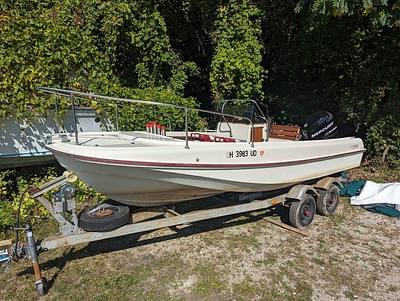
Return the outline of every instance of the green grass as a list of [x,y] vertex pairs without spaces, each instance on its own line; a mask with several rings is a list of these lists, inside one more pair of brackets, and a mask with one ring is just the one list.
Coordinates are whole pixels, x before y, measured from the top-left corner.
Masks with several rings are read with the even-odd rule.
[[247,278],[238,283],[233,284],[232,288],[233,292],[233,293],[238,299],[243,300],[252,300],[256,297],[260,290],[260,287],[253,282],[250,277],[245,277]]
[[278,260],[278,256],[276,254],[272,253],[266,253],[263,257],[263,259],[257,261],[257,264],[261,266],[266,266],[266,267],[274,265],[277,261]]
[[195,291],[199,296],[204,297],[209,297],[214,295],[218,293],[226,288],[224,282],[222,275],[217,271],[215,269],[210,263],[206,265],[202,265],[196,266],[194,271],[198,278],[198,280],[195,286]]

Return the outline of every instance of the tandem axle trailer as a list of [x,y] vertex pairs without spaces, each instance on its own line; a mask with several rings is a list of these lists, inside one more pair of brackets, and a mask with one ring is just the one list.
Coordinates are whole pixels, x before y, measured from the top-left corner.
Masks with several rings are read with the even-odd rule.
[[[39,297],[46,293],[46,280],[41,271],[39,261],[39,253],[49,250],[129,235],[163,228],[190,224],[190,223],[261,210],[280,205],[289,206],[289,221],[291,226],[274,221],[270,222],[304,235],[301,229],[310,225],[316,212],[326,216],[334,213],[339,201],[338,185],[340,185],[340,179],[335,177],[326,177],[313,184],[299,184],[292,187],[286,192],[264,199],[259,199],[221,207],[192,211],[181,214],[170,208],[166,207],[152,208],[151,212],[158,212],[160,217],[156,219],[137,221],[136,215],[144,210],[133,212],[131,223],[106,232],[93,232],[85,231],[80,225],[74,197],[74,189],[70,182],[76,181],[76,176],[67,172],[61,176],[29,191],[30,196],[42,204],[59,225],[59,235],[47,238],[39,242],[35,240],[32,229],[29,225],[15,230],[25,230],[25,244],[20,244],[9,246],[8,254],[15,259],[22,258],[24,253],[30,260],[32,264],[36,281],[35,286]],[[108,214],[107,208],[100,204],[90,210],[101,215]],[[47,199],[43,194],[55,189],[59,190],[52,195],[51,200]],[[8,241],[8,245],[12,242]]]

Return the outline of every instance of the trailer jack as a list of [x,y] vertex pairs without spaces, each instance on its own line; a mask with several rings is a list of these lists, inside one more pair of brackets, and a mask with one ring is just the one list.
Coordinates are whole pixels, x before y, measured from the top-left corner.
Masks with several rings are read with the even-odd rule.
[[26,228],[25,232],[26,244],[26,249],[28,257],[31,261],[34,273],[35,279],[35,284],[36,290],[39,296],[43,296],[45,294],[46,286],[46,278],[42,275],[39,263],[38,256],[36,241],[35,241],[32,230],[30,225],[29,224]]

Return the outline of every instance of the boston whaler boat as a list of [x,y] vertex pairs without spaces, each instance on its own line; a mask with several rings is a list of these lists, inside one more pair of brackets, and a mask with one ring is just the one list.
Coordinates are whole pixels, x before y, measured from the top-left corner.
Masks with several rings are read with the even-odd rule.
[[[129,205],[145,207],[172,203],[229,192],[250,192],[274,190],[321,177],[359,166],[365,149],[361,139],[352,137],[317,140],[288,140],[271,136],[269,123],[255,102],[250,101],[258,111],[259,116],[255,121],[249,118],[227,114],[203,110],[187,108],[163,103],[109,97],[74,91],[50,88],[38,88],[42,91],[70,97],[78,97],[109,101],[113,101],[175,107],[184,111],[186,128],[181,132],[166,131],[155,122],[149,124],[147,131],[120,132],[96,132],[78,133],[77,128],[74,133],[55,136],[47,146],[62,166],[76,174],[82,180],[104,195],[116,201]],[[188,132],[188,114],[189,110],[211,113],[223,117],[214,132]],[[320,134],[325,128],[315,134]]]
[[[42,91],[71,98],[73,112],[75,112],[75,99],[80,98],[129,103],[173,107],[184,111],[185,129],[181,132],[166,131],[164,127],[156,122],[148,122],[145,131],[122,132],[117,129],[113,132],[79,132],[75,115],[75,133],[65,133],[53,136],[47,147],[68,171],[62,175],[28,191],[30,196],[42,204],[59,224],[59,235],[36,242],[31,227],[24,228],[26,243],[19,252],[17,247],[10,248],[8,260],[21,258],[22,254],[29,254],[36,280],[35,285],[39,296],[44,295],[46,282],[41,272],[38,260],[38,250],[48,250],[146,232],[167,227],[188,226],[195,222],[262,210],[282,204],[289,208],[289,226],[269,219],[271,223],[304,235],[300,230],[310,225],[316,212],[324,216],[332,215],[338,207],[340,178],[327,176],[360,165],[364,148],[362,140],[357,138],[335,138],[336,126],[330,113],[320,112],[310,115],[303,127],[300,140],[300,127],[271,125],[254,101],[248,101],[253,105],[245,117],[225,113],[225,106],[238,101],[225,101],[220,113],[149,101],[125,99],[52,88],[38,88]],[[69,183],[77,179],[71,172],[107,197],[126,205],[142,207],[162,206],[158,208],[134,208],[107,201],[85,209],[78,213],[74,196],[74,186]],[[187,200],[220,194],[226,192],[257,192],[258,197],[228,205],[223,202],[211,205],[200,199],[201,210],[192,207],[164,206]],[[188,125],[189,109],[222,117],[215,131],[189,132]],[[46,192],[56,189],[49,200],[45,196]],[[266,199],[263,191],[272,191]],[[285,187],[289,189],[273,191]]]

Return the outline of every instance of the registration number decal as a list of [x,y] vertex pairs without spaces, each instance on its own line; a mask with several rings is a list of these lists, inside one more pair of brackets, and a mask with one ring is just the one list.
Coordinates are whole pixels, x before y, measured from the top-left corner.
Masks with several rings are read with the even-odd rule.
[[226,157],[229,158],[239,158],[250,157],[248,156],[253,157],[257,156],[257,150],[236,150],[234,151],[230,151],[226,153]]

